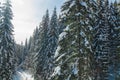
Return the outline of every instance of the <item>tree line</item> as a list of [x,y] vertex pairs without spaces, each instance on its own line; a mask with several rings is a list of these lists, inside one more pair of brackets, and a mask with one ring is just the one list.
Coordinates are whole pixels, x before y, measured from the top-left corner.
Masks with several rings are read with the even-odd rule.
[[12,75],[16,70],[20,69],[24,70],[28,70],[33,73],[35,80],[119,80],[120,78],[120,22],[120,6],[118,2],[116,0],[114,3],[110,3],[109,0],[69,0],[65,1],[63,5],[61,7],[61,11],[59,17],[58,15],[55,7],[53,11],[51,18],[49,15],[49,10],[46,10],[46,12],[42,19],[41,23],[36,28],[34,31],[32,36],[28,39],[26,39],[25,44],[24,46],[22,42],[20,45],[15,43],[12,32],[13,32],[13,26],[11,22],[12,17],[13,15],[12,14],[11,5],[9,0],[7,0],[6,3],[2,4],[0,12],[0,68],[0,80],[12,80]]

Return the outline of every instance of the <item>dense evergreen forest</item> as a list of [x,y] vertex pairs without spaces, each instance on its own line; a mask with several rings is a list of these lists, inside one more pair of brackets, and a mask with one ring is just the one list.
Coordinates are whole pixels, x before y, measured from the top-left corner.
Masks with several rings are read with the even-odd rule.
[[20,80],[18,79],[14,79],[13,76],[16,72],[21,70],[24,71],[28,71],[33,75],[34,79],[35,80],[120,80],[120,4],[116,1],[112,3],[109,2],[109,0],[66,0],[64,4],[61,7],[61,11],[58,16],[56,8],[56,6],[53,11],[52,16],[49,16],[49,10],[46,10],[46,12],[43,16],[42,20],[39,25],[38,25],[34,31],[32,36],[28,39],[27,38],[24,45],[21,41],[21,44],[17,44],[14,39],[14,34],[13,36],[14,29],[13,25],[11,21],[13,18],[13,14],[11,9],[12,5],[10,0],[6,0],[6,2],[1,4],[0,5],[0,61],[0,80]]

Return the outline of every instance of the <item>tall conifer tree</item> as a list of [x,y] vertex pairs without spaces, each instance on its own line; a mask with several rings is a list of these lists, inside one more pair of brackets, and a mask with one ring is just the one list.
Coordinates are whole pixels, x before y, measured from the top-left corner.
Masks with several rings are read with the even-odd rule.
[[54,76],[54,80],[68,79],[75,80],[87,80],[91,79],[90,72],[90,56],[89,56],[91,52],[90,47],[89,41],[90,39],[88,36],[87,38],[88,32],[86,31],[91,29],[91,25],[88,24],[89,22],[88,16],[91,17],[87,14],[89,13],[88,8],[92,3],[94,6],[94,1],[90,0],[83,1],[81,0],[67,0],[62,7],[62,11],[63,15],[62,16],[65,21],[66,26],[67,26],[64,30],[59,36],[59,44],[57,48],[55,56],[56,60],[57,61],[55,61],[57,65],[55,69],[55,72],[59,72],[57,73],[53,73],[53,76],[56,74],[55,78]]
[[7,1],[3,4],[1,18],[2,16],[0,26],[0,79],[3,80],[12,80],[12,76],[14,69],[14,61],[13,63],[14,59],[14,53],[15,55],[14,50],[14,41],[12,31],[13,33],[13,26],[11,22],[13,16],[11,8],[11,1],[9,0],[5,0]]
[[48,40],[48,34],[47,36],[49,29],[49,13],[47,9],[45,16],[44,14],[43,19],[41,25],[42,29],[41,36],[41,46],[39,50],[37,57],[38,56],[37,62],[38,61],[36,70],[37,72],[35,73],[39,76],[38,80],[40,79],[40,76],[42,80],[46,80],[46,74],[45,73],[47,72],[45,72],[47,69],[47,65],[46,67],[47,63],[46,60],[47,62],[46,58],[47,60],[47,50],[46,52],[47,48]]
[[54,54],[57,47],[58,37],[59,32],[58,21],[56,9],[55,7],[50,21],[48,35],[47,33],[48,37],[48,42],[49,42],[46,47],[47,47],[47,51],[46,49],[47,53],[47,59],[46,60],[47,64],[46,67],[47,65],[46,78],[48,79],[53,71],[54,65],[53,61],[54,59]]

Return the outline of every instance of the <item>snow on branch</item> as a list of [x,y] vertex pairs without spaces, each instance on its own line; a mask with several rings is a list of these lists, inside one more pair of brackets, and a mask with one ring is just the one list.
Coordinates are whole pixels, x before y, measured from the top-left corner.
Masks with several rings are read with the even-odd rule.
[[59,53],[59,52],[61,48],[62,47],[58,46],[55,52],[54,58],[58,57]]
[[51,77],[53,77],[57,75],[58,75],[62,74],[60,72],[61,69],[60,66],[57,66],[54,70],[54,72]]
[[80,2],[81,5],[86,8],[88,7],[86,3],[87,2],[82,2],[84,1]]

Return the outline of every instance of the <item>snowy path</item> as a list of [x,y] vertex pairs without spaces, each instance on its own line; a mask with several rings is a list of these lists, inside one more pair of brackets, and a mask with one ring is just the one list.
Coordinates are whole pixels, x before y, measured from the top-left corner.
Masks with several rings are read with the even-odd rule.
[[30,74],[27,72],[19,71],[15,73],[17,74],[13,76],[14,79],[12,80],[34,80],[34,79],[31,74]]

